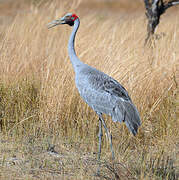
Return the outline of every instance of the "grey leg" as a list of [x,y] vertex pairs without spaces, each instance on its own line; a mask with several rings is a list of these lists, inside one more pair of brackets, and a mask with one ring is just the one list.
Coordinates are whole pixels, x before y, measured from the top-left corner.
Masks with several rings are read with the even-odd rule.
[[107,135],[110,143],[110,147],[112,155],[112,159],[114,160],[115,158],[112,144],[112,136],[109,131],[103,119],[102,114],[98,114],[101,121],[105,129]]
[[98,133],[99,141],[98,154],[98,164],[99,164],[97,172],[98,176],[100,173],[100,163],[101,149],[101,143],[103,134],[102,131],[102,123],[100,117],[99,120],[99,135]]
[[101,151],[101,143],[103,134],[102,133],[102,123],[100,117],[99,119],[99,132],[98,136],[99,138],[99,142],[98,155],[98,161],[100,161]]

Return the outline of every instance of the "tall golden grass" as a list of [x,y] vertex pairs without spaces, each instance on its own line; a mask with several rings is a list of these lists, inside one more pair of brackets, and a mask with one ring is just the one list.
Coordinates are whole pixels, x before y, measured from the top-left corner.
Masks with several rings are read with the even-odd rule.
[[[22,140],[24,136],[33,135],[42,138],[48,134],[61,139],[67,138],[69,142],[82,142],[81,148],[86,152],[90,152],[97,151],[98,118],[95,114],[82,100],[79,95],[75,86],[73,69],[68,56],[67,47],[68,39],[72,28],[65,25],[53,28],[54,29],[47,29],[46,24],[53,20],[62,16],[67,12],[71,12],[74,8],[81,21],[81,25],[76,38],[76,50],[79,57],[82,61],[110,75],[120,82],[128,91],[139,111],[141,116],[142,124],[136,137],[132,137],[125,126],[118,123],[113,123],[110,117],[105,116],[107,124],[113,136],[113,141],[116,153],[117,161],[124,164],[126,168],[130,170],[132,176],[138,179],[163,178],[170,179],[177,178],[175,168],[177,165],[176,157],[177,151],[177,139],[179,138],[178,127],[179,123],[177,118],[176,107],[178,102],[177,97],[177,68],[179,57],[178,43],[179,31],[179,24],[178,13],[163,17],[157,31],[159,35],[152,47],[144,47],[144,42],[146,34],[146,25],[144,12],[140,12],[133,15],[126,13],[113,14],[94,12],[85,14],[81,9],[79,5],[80,1],[73,1],[73,6],[70,6],[69,2],[59,1],[48,3],[39,8],[32,7],[28,12],[23,15],[17,15],[9,26],[0,26],[1,33],[0,42],[0,80],[1,112],[0,117],[2,133]],[[107,140],[104,138],[103,155],[105,160],[109,159],[110,153]],[[76,175],[76,177],[82,179],[85,177]],[[113,170],[120,174],[120,169]]]

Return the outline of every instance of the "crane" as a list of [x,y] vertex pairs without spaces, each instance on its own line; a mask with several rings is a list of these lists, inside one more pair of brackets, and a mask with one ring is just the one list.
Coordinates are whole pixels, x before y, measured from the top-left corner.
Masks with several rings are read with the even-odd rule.
[[98,155],[98,159],[100,162],[101,150],[101,140],[103,135],[102,132],[102,125],[103,125],[110,143],[110,147],[112,154],[112,159],[115,159],[112,143],[112,137],[108,129],[102,116],[102,114],[106,114],[111,116],[114,122],[124,122],[129,130],[133,135],[137,134],[138,127],[141,125],[140,116],[138,111],[128,94],[128,93],[122,85],[114,79],[106,74],[80,61],[76,54],[74,45],[76,34],[80,25],[79,17],[76,14],[68,13],[65,16],[59,19],[55,20],[48,24],[48,29],[58,25],[63,24],[67,24],[74,27],[69,39],[68,46],[68,51],[71,62],[75,72],[75,83],[80,95],[83,99],[97,114],[99,118],[99,132],[98,136],[99,140]]

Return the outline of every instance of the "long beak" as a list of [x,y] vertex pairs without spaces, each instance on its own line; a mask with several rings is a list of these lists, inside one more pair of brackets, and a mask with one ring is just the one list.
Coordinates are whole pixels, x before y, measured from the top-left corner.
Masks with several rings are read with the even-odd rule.
[[64,17],[59,19],[58,19],[51,22],[47,24],[48,29],[61,24],[65,24],[65,20]]

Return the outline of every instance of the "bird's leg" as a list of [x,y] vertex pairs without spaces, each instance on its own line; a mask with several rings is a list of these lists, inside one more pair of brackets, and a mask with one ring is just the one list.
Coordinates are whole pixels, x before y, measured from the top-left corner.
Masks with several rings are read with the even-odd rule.
[[99,132],[98,136],[99,138],[99,142],[98,155],[98,161],[100,161],[101,151],[101,143],[103,134],[102,131],[102,123],[100,117],[99,119]]
[[100,117],[99,120],[99,135],[98,133],[99,141],[98,154],[98,160],[99,166],[97,172],[98,176],[100,173],[100,163],[101,149],[101,143],[103,134],[102,131],[102,123]]
[[110,147],[112,155],[112,159],[114,160],[115,158],[112,144],[112,136],[109,131],[103,119],[102,114],[99,114],[99,117],[105,129],[107,135],[110,143]]

